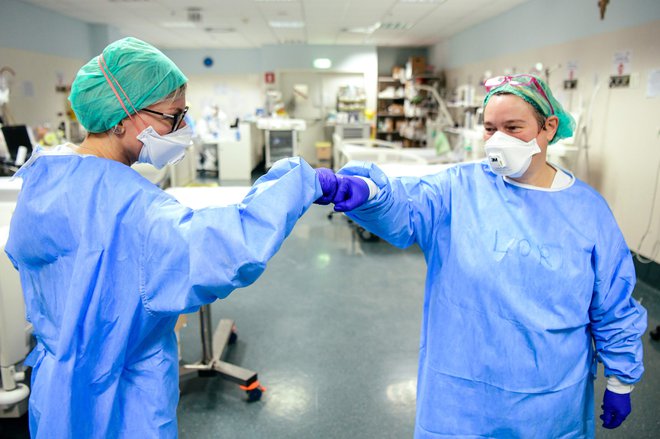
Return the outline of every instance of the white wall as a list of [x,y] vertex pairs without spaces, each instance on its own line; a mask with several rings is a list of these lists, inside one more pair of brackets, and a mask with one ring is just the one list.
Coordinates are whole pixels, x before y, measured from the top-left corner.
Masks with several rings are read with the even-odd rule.
[[245,115],[254,115],[255,109],[264,106],[264,94],[261,89],[261,75],[255,74],[231,75],[206,75],[197,74],[188,76],[189,81],[186,94],[191,116],[196,120],[201,117],[205,106],[216,103],[228,117],[230,121],[237,117],[244,120]]
[[448,39],[446,56],[441,59],[432,59],[437,68],[453,68],[470,63],[537,48],[569,42],[596,35],[633,27],[653,21],[660,20],[660,0],[618,0],[608,2],[604,21],[600,19],[598,2],[594,0],[529,0],[489,20],[484,21],[453,36]]
[[9,108],[15,123],[33,126],[48,123],[55,127],[59,120],[57,113],[65,111],[68,93],[57,93],[55,87],[59,84],[70,84],[79,69],[87,60],[50,55],[30,51],[0,47],[0,67],[7,66],[12,68],[16,74],[11,83]]
[[[219,78],[224,78],[233,75],[258,74],[261,88],[265,89],[263,82],[263,76],[265,72],[275,72],[285,70],[308,70],[313,69],[313,59],[318,58],[327,58],[331,60],[332,64],[331,70],[337,72],[364,72],[368,107],[374,109],[376,104],[376,98],[378,67],[378,58],[375,46],[332,46],[310,45],[271,45],[256,49],[205,49],[183,50],[164,50],[165,54],[173,60],[189,77],[212,76]],[[215,63],[210,67],[206,67],[203,63],[204,57],[211,57]],[[262,98],[261,107],[265,98]]]
[[[646,98],[646,84],[651,69],[660,69],[660,20],[647,23],[559,43],[512,52],[447,69],[448,84],[452,86],[469,82],[476,85],[488,69],[494,76],[508,71],[527,72],[537,61],[551,67],[562,66],[550,73],[550,87],[568,109],[577,110],[581,100],[587,107],[597,82],[602,86],[593,101],[593,120],[591,125],[589,157],[590,171],[588,182],[600,192],[609,203],[631,249],[660,263],[660,255],[654,253],[653,247],[660,239],[660,199],[655,199],[656,207],[649,237],[640,249],[639,244],[649,221],[653,202],[652,198],[660,156],[660,98]],[[614,71],[613,59],[615,51],[631,50],[631,72],[638,83],[629,89],[609,89],[607,79]],[[562,90],[562,81],[568,77],[567,65],[569,61],[577,63],[578,90],[571,92]],[[579,177],[587,180],[584,155],[574,170]],[[499,39],[491,35],[491,41]],[[433,51],[442,52],[440,47]]]
[[[51,11],[47,9],[17,0],[2,0],[0,4],[0,47],[13,48],[71,58],[79,57],[85,59],[91,58],[93,50],[90,35],[90,24]],[[1,59],[0,64],[8,65],[7,59]]]

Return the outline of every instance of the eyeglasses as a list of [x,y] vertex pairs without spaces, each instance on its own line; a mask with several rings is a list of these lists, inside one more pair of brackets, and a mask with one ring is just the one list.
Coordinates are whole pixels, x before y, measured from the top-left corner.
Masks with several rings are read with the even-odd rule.
[[529,86],[533,84],[541,94],[549,105],[551,110],[551,114],[554,114],[554,109],[547,95],[536,78],[530,75],[520,74],[522,75],[506,76],[500,76],[488,79],[484,84],[487,92],[489,92],[494,88],[496,88],[508,83],[512,86],[521,87]]
[[172,120],[172,128],[170,133],[176,131],[179,127],[184,118],[189,108],[187,105],[184,109],[173,115],[160,112],[144,108],[139,111],[142,111],[161,116],[164,118]]

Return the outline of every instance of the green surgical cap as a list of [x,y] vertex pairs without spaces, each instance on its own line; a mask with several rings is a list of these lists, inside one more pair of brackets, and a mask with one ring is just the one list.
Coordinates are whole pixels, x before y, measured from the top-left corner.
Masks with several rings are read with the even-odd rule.
[[[129,113],[139,110],[161,100],[186,83],[187,79],[178,67],[160,51],[151,45],[135,38],[129,37],[111,43],[102,52],[106,73]],[[104,132],[115,126],[127,116],[118,98],[99,65],[100,55],[93,58],[79,70],[72,84],[69,98],[72,108],[81,124],[88,132],[95,133]],[[130,100],[130,104],[122,93],[122,88]]]
[[554,97],[550,89],[544,81],[535,75],[525,75],[521,78],[514,78],[521,82],[526,82],[528,78],[524,76],[534,77],[538,82],[547,96],[548,101],[534,84],[524,85],[513,85],[509,82],[505,82],[501,85],[493,88],[488,92],[484,100],[484,108],[492,95],[499,93],[510,93],[520,97],[538,110],[546,118],[553,115],[548,99],[554,109],[554,115],[558,117],[559,121],[557,131],[550,144],[555,143],[561,139],[568,138],[574,135],[575,123],[573,118]]

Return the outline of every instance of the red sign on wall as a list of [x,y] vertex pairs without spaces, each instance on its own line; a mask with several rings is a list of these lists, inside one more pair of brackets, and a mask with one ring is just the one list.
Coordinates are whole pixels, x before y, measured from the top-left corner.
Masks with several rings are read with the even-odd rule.
[[273,84],[275,81],[275,76],[274,72],[265,72],[264,76],[264,80],[266,84]]

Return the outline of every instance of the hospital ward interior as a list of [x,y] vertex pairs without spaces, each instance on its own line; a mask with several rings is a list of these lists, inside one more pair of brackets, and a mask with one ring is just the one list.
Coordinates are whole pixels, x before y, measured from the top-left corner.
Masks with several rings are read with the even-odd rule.
[[0,0],[0,438],[342,438],[659,438],[660,427],[660,0]]

